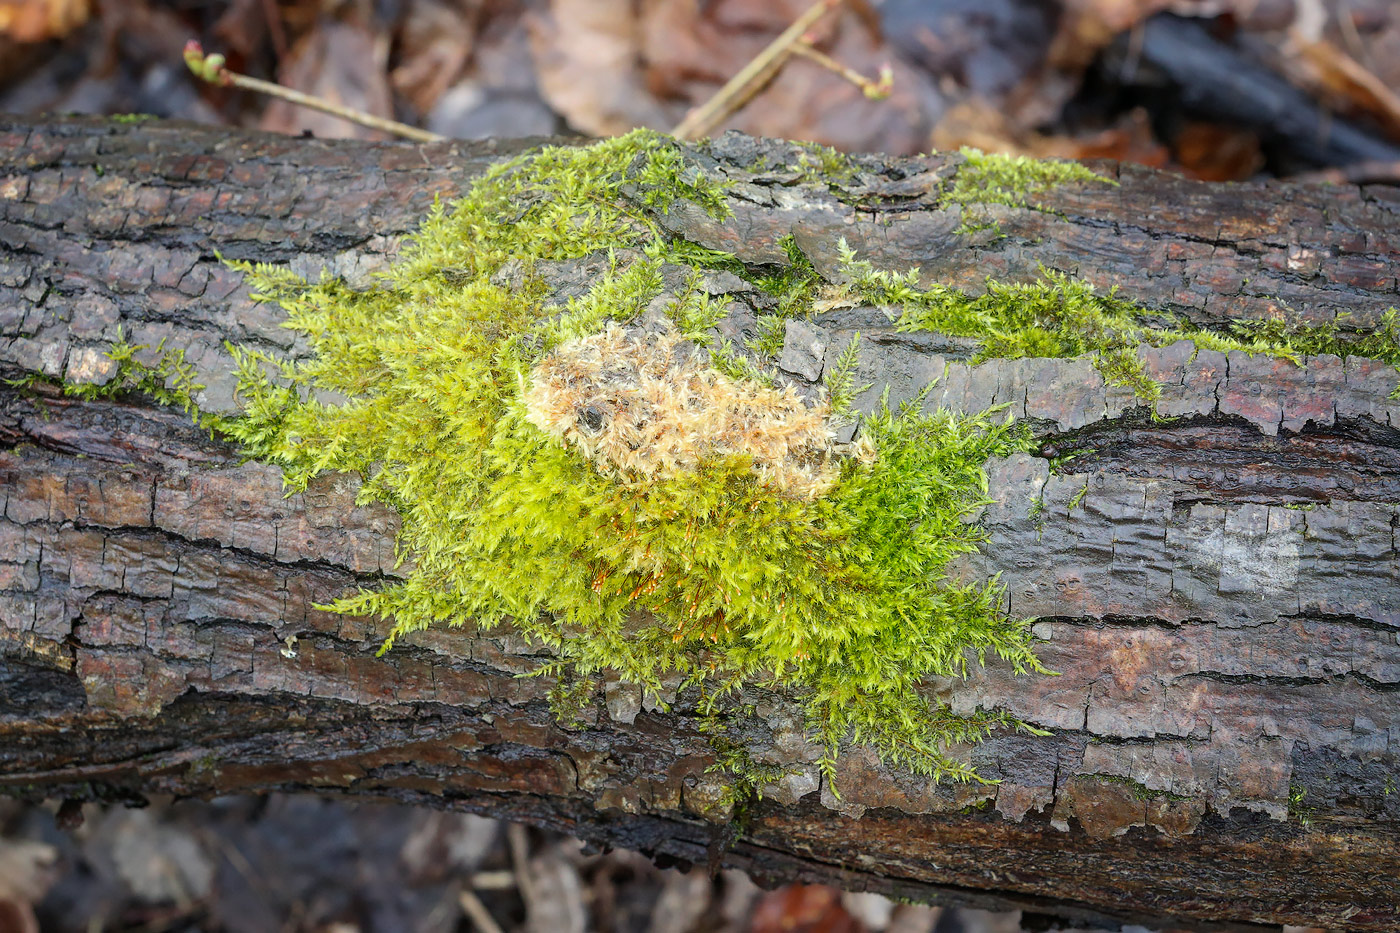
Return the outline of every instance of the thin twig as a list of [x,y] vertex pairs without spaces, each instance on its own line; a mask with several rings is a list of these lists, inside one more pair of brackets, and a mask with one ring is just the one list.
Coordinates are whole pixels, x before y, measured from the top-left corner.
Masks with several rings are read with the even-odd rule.
[[791,51],[808,59],[832,71],[858,87],[866,97],[872,100],[881,100],[890,96],[893,84],[893,72],[889,63],[881,66],[878,80],[872,80],[822,52],[814,47],[808,37],[804,37],[794,44]]
[[740,107],[775,75],[791,52],[793,47],[812,26],[826,14],[841,4],[844,0],[821,0],[801,15],[781,34],[768,45],[706,102],[690,112],[671,133],[679,139],[691,139],[706,135],[721,121]]
[[526,906],[527,914],[532,908],[537,909],[537,894],[530,871],[528,849],[528,839],[525,826],[510,822],[507,826],[507,839],[513,867],[517,881],[517,887]]
[[501,890],[514,889],[517,885],[515,874],[511,871],[502,870],[482,871],[474,872],[470,877],[470,886],[476,890]]
[[481,901],[471,889],[464,889],[459,892],[458,899],[460,907],[470,920],[474,927],[481,933],[504,933],[501,927],[494,919]]
[[205,55],[200,43],[192,39],[185,47],[184,58],[192,73],[204,81],[223,86],[232,86],[267,94],[303,106],[336,116],[364,126],[425,143],[446,141],[446,137],[395,121],[378,117],[332,103],[280,85],[233,72],[225,66],[225,57],[220,54]]

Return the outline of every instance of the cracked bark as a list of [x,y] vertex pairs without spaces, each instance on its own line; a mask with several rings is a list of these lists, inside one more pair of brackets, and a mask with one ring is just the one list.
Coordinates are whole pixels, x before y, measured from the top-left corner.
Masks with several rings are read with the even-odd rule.
[[[968,363],[965,345],[925,334],[896,334],[877,308],[820,315],[791,338],[840,349],[856,329],[864,335],[861,369],[900,399],[937,376],[932,402],[971,411],[1005,399],[1038,430],[1041,451],[991,465],[990,544],[962,570],[1003,574],[1011,612],[1038,617],[1042,660],[1060,676],[1016,679],[994,665],[963,681],[929,685],[958,709],[998,706],[1055,734],[997,737],[969,752],[993,786],[934,786],[891,771],[858,747],[841,756],[840,801],[818,783],[795,711],[761,692],[746,737],[759,758],[798,766],[760,805],[724,860],[765,880],[816,879],[903,895],[1077,917],[1170,918],[1199,925],[1304,924],[1375,931],[1400,925],[1400,554],[1400,445],[1392,368],[1365,360],[1289,362],[1173,347],[1142,352],[1165,389],[1155,422],[1082,360]],[[584,729],[560,728],[543,700],[549,681],[514,677],[539,661],[531,647],[507,635],[428,632],[379,660],[379,625],[320,612],[313,605],[393,573],[394,514],[354,505],[354,481],[333,475],[284,500],[277,469],[248,463],[173,412],[139,400],[88,402],[0,387],[0,787],[18,796],[135,800],[148,793],[215,794],[295,789],[386,797],[543,823],[675,862],[703,863],[722,832],[709,748],[681,698],[669,714],[608,683]],[[202,404],[229,411],[231,387],[224,340],[301,353],[271,307],[255,305],[213,252],[364,278],[387,262],[435,196],[451,197],[518,144],[369,147],[179,125],[0,121],[0,363],[6,376],[92,377],[120,326],[134,342],[184,347],[208,384]],[[840,236],[881,268],[921,267],[926,278],[975,289],[985,276],[1025,280],[1043,263],[1202,323],[1278,312],[1370,325],[1396,300],[1395,189],[1204,185],[1123,166],[1116,186],[1069,186],[1038,195],[1033,208],[982,208],[1007,235],[953,235],[964,218],[934,196],[958,157],[865,166],[838,198],[824,186],[733,167],[771,144],[725,139],[709,169],[736,178],[735,218],[721,224],[681,209],[668,220],[687,236],[756,264],[780,259],[778,239],[791,231],[820,271],[831,272]],[[1074,448],[1093,449],[1056,475],[1046,459]]]

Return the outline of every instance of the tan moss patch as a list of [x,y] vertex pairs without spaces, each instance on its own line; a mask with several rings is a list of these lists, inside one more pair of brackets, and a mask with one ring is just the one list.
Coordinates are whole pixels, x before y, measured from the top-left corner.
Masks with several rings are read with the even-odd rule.
[[[778,389],[755,383],[736,381],[710,367],[696,350],[673,332],[648,341],[614,325],[597,334],[565,343],[535,366],[524,399],[530,422],[548,434],[578,448],[600,470],[618,475],[668,479],[697,471],[703,461],[732,456],[747,457],[759,478],[790,496],[812,500],[829,491],[839,474],[829,406],[824,400],[808,407],[791,386]],[[868,461],[872,452],[867,441],[855,452]]]

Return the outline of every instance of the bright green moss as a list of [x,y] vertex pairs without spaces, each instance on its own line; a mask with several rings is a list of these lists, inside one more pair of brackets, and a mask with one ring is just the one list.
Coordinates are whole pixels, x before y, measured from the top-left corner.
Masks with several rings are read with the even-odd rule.
[[1318,809],[1304,804],[1310,790],[1304,785],[1295,783],[1290,785],[1290,790],[1287,810],[1289,817],[1295,819],[1302,827],[1306,828],[1312,825]]
[[850,184],[854,179],[858,171],[858,167],[850,155],[837,149],[812,142],[796,143],[798,149],[797,169],[801,174],[801,181],[817,182],[832,187],[838,187]]
[[987,229],[997,230],[998,226],[985,210],[986,205],[998,204],[1017,208],[1034,207],[1033,198],[1055,186],[1074,182],[1108,184],[1117,184],[1077,163],[985,152],[966,147],[960,150],[964,160],[940,193],[939,202],[942,206],[956,205],[963,209],[964,217],[956,232],[968,234]]
[[943,190],[941,203],[961,206],[995,204],[1025,208],[1032,197],[1061,184],[1077,182],[1104,184],[1112,182],[1078,163],[985,152],[967,147],[960,150],[965,162],[959,166],[951,183]]
[[[195,401],[196,395],[206,387],[198,381],[194,366],[187,361],[184,349],[167,350],[163,339],[156,347],[131,344],[119,327],[116,339],[106,352],[107,358],[117,365],[115,373],[105,382],[56,381],[36,373],[6,382],[24,389],[40,382],[59,386],[66,396],[89,400],[116,398],[129,393],[146,395],[162,405],[179,408],[206,429],[215,430],[223,423],[220,418],[200,411]],[[147,364],[136,357],[149,349],[153,362]]]
[[[253,456],[280,464],[294,490],[325,469],[362,475],[361,500],[386,502],[403,516],[399,550],[414,563],[407,580],[340,599],[332,609],[393,620],[385,646],[428,625],[515,626],[558,653],[546,670],[569,678],[554,698],[563,711],[575,710],[594,675],[607,669],[659,693],[663,675],[678,670],[706,689],[705,714],[716,715],[745,683],[767,684],[801,700],[831,769],[838,744],[850,738],[875,744],[888,759],[935,777],[975,778],[970,768],[944,754],[950,741],[976,741],[995,729],[1020,725],[996,712],[960,717],[928,700],[917,688],[929,676],[958,676],[993,653],[1020,671],[1039,670],[1024,623],[1004,616],[997,582],[957,583],[947,577],[948,562],[978,545],[982,533],[966,519],[985,502],[985,461],[1026,448],[1027,438],[994,412],[970,417],[922,413],[921,402],[868,417],[861,428],[878,455],[843,459],[833,487],[812,499],[790,495],[759,478],[744,454],[708,457],[684,477],[610,476],[530,423],[521,400],[535,364],[555,346],[635,316],[661,292],[660,262],[688,257],[705,267],[733,267],[733,258],[666,238],[653,218],[683,197],[722,217],[723,191],[682,160],[677,145],[653,134],[638,133],[585,148],[548,149],[494,169],[454,206],[435,208],[402,258],[375,287],[358,292],[333,279],[310,285],[277,268],[244,266],[258,296],[284,306],[290,327],[307,336],[315,355],[292,363],[238,350],[242,416],[227,429]],[[549,303],[537,263],[609,254],[609,271],[563,309]],[[779,298],[780,319],[801,312],[819,284],[815,269],[794,249],[789,267],[757,281]],[[667,309],[679,332],[701,340],[722,311],[694,278]],[[737,376],[754,375],[752,359],[719,347],[713,359]],[[852,348],[831,387],[843,405],[854,395]]]
[[1098,293],[1091,284],[1045,269],[1037,282],[1009,283],[988,280],[984,294],[974,296],[940,284],[922,287],[917,269],[901,275],[874,269],[843,245],[844,294],[862,301],[899,308],[898,328],[907,331],[923,330],[976,339],[981,342],[975,359],[1070,358],[1089,355],[1106,382],[1130,388],[1148,403],[1160,396],[1160,386],[1147,375],[1137,352],[1140,345],[1163,346],[1186,339],[1202,349],[1260,354],[1297,361],[1309,355],[1361,356],[1400,365],[1400,317],[1392,308],[1376,328],[1362,332],[1343,331],[1344,321],[1320,325],[1301,325],[1278,321],[1231,321],[1221,330],[1211,330],[1182,319],[1167,327],[1153,322],[1164,318],[1117,297],[1116,290]]

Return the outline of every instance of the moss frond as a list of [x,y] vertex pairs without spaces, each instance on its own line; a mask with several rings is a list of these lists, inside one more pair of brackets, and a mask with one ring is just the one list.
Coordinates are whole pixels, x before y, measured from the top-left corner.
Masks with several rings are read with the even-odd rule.
[[[106,352],[107,358],[116,364],[116,372],[105,383],[64,381],[60,384],[65,395],[88,400],[116,398],[128,393],[146,395],[162,405],[179,408],[204,428],[211,431],[222,425],[222,420],[199,410],[197,396],[205,387],[198,379],[195,367],[187,359],[184,349],[166,349],[164,338],[155,346],[131,344],[119,326],[114,342]],[[37,380],[38,376],[10,383],[20,385]],[[152,358],[151,363],[139,359],[142,355]]]
[[1041,210],[1035,203],[1036,196],[1052,188],[1069,183],[1117,184],[1078,163],[985,152],[965,146],[960,152],[963,158],[951,180],[944,184],[938,196],[939,206],[955,206],[961,209],[963,218],[956,232],[967,235],[988,229],[999,235],[999,225],[991,216],[986,206],[994,205]]
[[931,331],[980,341],[976,360],[1090,356],[1106,383],[1127,387],[1148,404],[1160,396],[1161,387],[1147,375],[1137,350],[1143,345],[1163,346],[1186,339],[1199,349],[1246,352],[1299,361],[1305,356],[1324,354],[1366,357],[1400,365],[1400,315],[1392,308],[1375,328],[1364,331],[1346,331],[1344,319],[1319,326],[1281,321],[1231,321],[1218,331],[1143,309],[1119,297],[1115,288],[1101,293],[1089,283],[1043,268],[1038,279],[1028,283],[1007,283],[988,279],[984,294],[973,295],[936,283],[924,288],[917,269],[901,273],[877,270],[843,245],[842,284],[828,289],[869,303],[897,308],[896,327],[906,331]]
[[1116,184],[1077,162],[1043,159],[986,152],[965,146],[960,152],[964,159],[950,184],[945,187],[940,198],[941,203],[961,206],[995,204],[1017,207],[1027,207],[1033,197],[1057,186],[1074,182]]
[[855,398],[872,387],[871,383],[856,385],[854,375],[859,362],[859,350],[860,332],[855,332],[847,346],[840,352],[825,376],[825,383],[828,391],[830,407],[834,418],[845,419],[849,417],[851,406]]

